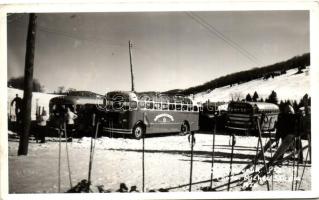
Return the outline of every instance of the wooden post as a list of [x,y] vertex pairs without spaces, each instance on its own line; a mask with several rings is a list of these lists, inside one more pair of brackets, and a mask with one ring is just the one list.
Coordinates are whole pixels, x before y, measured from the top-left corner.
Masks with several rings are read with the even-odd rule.
[[132,58],[132,54],[131,50],[132,44],[130,40],[129,41],[129,54],[130,64],[131,78],[131,91],[135,91],[134,84],[134,76],[133,71]]
[[24,82],[24,90],[22,110],[22,128],[20,138],[18,153],[18,155],[27,155],[28,153],[28,146],[29,134],[31,126],[31,105],[32,99],[33,79],[33,75],[34,55],[35,47],[36,25],[36,16],[33,12],[29,15],[28,36],[27,34],[25,63]]

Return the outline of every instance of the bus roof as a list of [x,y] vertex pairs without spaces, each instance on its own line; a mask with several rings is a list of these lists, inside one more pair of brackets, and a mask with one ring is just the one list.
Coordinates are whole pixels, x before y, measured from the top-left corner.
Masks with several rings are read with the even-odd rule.
[[279,112],[279,108],[276,104],[264,102],[251,102],[245,101],[243,102],[231,102],[229,103],[229,107],[233,107],[235,105],[240,105],[238,104],[245,105],[243,104],[250,105],[251,107],[255,107],[256,106],[259,110],[263,111],[261,110],[278,110]]
[[191,104],[192,102],[192,100],[190,98],[186,97],[182,97],[181,95],[177,94],[171,94],[152,92],[141,92],[123,91],[112,91],[107,93],[107,99],[109,99],[113,98],[117,96],[121,96],[125,99],[123,100],[133,100],[138,101],[138,100],[152,101],[169,102],[173,103],[172,102],[180,101],[185,104]]
[[59,104],[70,104],[74,105],[79,104],[79,105],[90,104],[99,104],[103,103],[103,98],[101,97],[92,97],[74,96],[58,96],[60,97],[55,97],[50,100],[50,103]]

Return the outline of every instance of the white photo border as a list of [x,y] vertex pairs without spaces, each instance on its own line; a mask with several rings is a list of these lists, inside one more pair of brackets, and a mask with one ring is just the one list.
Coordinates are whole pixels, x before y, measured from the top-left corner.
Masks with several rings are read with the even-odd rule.
[[[311,87],[312,109],[312,144],[316,144],[319,140],[319,136],[317,133],[319,129],[318,117],[319,113],[319,58],[319,49],[318,44],[319,28],[319,3],[315,1],[242,1],[237,0],[233,1],[213,1],[177,0],[171,1],[167,0],[163,1],[158,0],[148,1],[131,1],[127,0],[119,1],[93,1],[89,3],[88,1],[71,1],[67,3],[46,0],[41,3],[35,1],[26,3],[17,1],[11,1],[4,5],[0,5],[0,43],[1,47],[0,62],[1,69],[0,78],[0,92],[1,96],[0,107],[0,153],[1,158],[0,175],[0,199],[99,199],[103,198],[108,199],[208,199],[245,199],[288,198],[310,198],[319,197],[319,192],[315,190],[319,188],[318,173],[316,169],[319,169],[318,160],[313,156],[312,167],[312,191],[301,191],[293,192],[289,191],[247,192],[222,192],[214,193],[210,192],[172,193],[125,193],[83,194],[8,194],[9,189],[8,180],[8,162],[7,105],[7,13],[28,13],[32,12],[39,13],[90,12],[133,12],[186,11],[250,11],[283,10],[308,10],[310,13],[310,42],[311,64]],[[319,150],[317,145],[312,145],[312,149],[313,155],[315,155]]]

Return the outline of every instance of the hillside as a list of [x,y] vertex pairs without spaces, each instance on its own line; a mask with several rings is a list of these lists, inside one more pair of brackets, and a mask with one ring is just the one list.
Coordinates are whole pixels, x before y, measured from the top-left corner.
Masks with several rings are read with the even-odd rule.
[[297,74],[298,69],[292,69],[287,71],[287,73],[273,78],[264,79],[262,78],[257,79],[247,82],[230,86],[230,85],[214,89],[215,90],[208,90],[204,92],[198,93],[194,95],[194,101],[199,102],[204,102],[208,100],[208,99],[213,102],[222,101],[228,101],[232,99],[232,96],[235,100],[239,97],[241,99],[245,98],[249,92],[251,96],[256,90],[260,98],[266,99],[270,94],[274,90],[277,94],[279,100],[298,100],[302,98],[305,93],[310,94],[310,74],[309,72],[310,68],[309,66],[304,69],[302,73]]
[[261,78],[268,78],[283,74],[285,74],[287,70],[295,69],[297,68],[300,70],[305,69],[305,67],[310,65],[310,53],[306,53],[299,56],[295,56],[285,61],[272,64],[272,65],[265,66],[237,72],[216,78],[200,85],[195,86],[182,90],[176,89],[168,91],[165,93],[178,92],[185,95],[195,94],[209,90],[211,90],[222,87],[230,85],[231,86],[233,85],[247,82]]

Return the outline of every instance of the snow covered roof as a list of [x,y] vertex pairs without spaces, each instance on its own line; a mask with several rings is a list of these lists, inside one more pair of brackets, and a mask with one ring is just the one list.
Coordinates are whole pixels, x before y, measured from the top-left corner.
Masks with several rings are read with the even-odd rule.
[[101,103],[102,99],[101,97],[92,97],[74,96],[59,96],[51,99],[51,102],[54,103],[72,104],[94,104]]
[[253,106],[255,106],[256,105],[259,110],[279,110],[279,108],[276,104],[263,102],[246,102],[252,105]]

